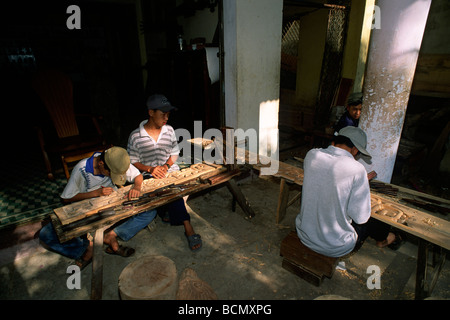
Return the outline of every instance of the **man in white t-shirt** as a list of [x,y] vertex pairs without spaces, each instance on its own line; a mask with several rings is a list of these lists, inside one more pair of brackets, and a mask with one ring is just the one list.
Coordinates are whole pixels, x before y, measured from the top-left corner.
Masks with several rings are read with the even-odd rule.
[[375,239],[379,247],[390,245],[395,239],[395,234],[389,232],[390,227],[371,217],[370,189],[366,170],[362,164],[354,159],[360,154],[371,157],[366,150],[367,140],[366,134],[359,128],[350,126],[342,129],[331,145],[325,149],[311,149],[304,158],[304,175],[301,210],[296,219],[296,225],[297,233],[302,243],[314,251],[330,257],[341,257],[360,247],[365,239],[369,236]]
[[[131,165],[129,155],[125,149],[118,147],[113,147],[102,153],[96,153],[89,158],[80,161],[73,169],[69,180],[61,196],[64,202],[72,202],[111,194],[116,186],[122,186],[127,182],[134,183],[128,194],[129,199],[140,197],[140,191],[143,178],[138,169]],[[134,253],[134,249],[122,246],[118,243],[117,236],[126,242],[148,225],[156,217],[156,210],[151,210],[134,216],[127,219],[122,223],[105,232],[104,243],[108,245],[106,252],[112,254],[116,254],[127,257]],[[84,236],[60,244],[52,224],[47,224],[40,232],[40,240],[53,250],[76,260],[77,265],[83,268],[91,261],[93,251],[93,243]]]

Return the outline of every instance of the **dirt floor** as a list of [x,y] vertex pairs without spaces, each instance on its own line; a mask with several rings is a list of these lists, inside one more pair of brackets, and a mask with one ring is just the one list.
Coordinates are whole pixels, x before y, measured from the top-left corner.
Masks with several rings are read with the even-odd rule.
[[[343,269],[338,269],[331,279],[325,279],[320,288],[311,284],[282,268],[280,253],[281,240],[294,228],[294,221],[300,207],[300,200],[290,206],[284,219],[277,226],[275,218],[280,182],[273,178],[261,178],[251,175],[238,183],[257,216],[250,220],[246,219],[239,205],[234,213],[231,209],[232,197],[226,186],[187,200],[187,205],[195,231],[203,237],[203,248],[198,252],[191,252],[188,247],[183,228],[163,224],[158,217],[155,231],[144,229],[125,245],[136,248],[135,256],[125,258],[104,254],[103,300],[119,300],[118,279],[123,269],[130,263],[147,255],[162,255],[174,261],[179,276],[187,268],[192,268],[200,278],[210,285],[220,300],[311,300],[326,295],[335,295],[356,300],[414,300],[415,276],[417,247],[414,239],[410,239],[397,251],[377,248],[373,240],[368,239],[359,252],[343,260]],[[66,282],[69,276],[67,269],[72,260],[42,248],[37,239],[0,250],[0,299],[34,299],[59,300],[90,299],[92,267],[88,266],[81,274],[81,289],[68,290]],[[431,297],[450,300],[450,263],[446,262]],[[367,280],[372,273],[367,269],[374,265],[381,269],[381,289],[368,289]],[[293,197],[296,191],[292,190],[289,196]]]

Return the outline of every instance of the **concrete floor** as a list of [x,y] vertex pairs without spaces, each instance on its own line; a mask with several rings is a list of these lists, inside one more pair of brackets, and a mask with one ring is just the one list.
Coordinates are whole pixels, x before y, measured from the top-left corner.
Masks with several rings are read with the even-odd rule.
[[[125,245],[136,248],[135,256],[125,258],[104,254],[104,273],[103,299],[119,300],[118,279],[122,271],[128,264],[145,255],[162,255],[174,260],[179,276],[186,267],[192,268],[200,278],[210,284],[220,300],[311,300],[324,295],[336,295],[356,300],[414,300],[415,275],[417,247],[412,238],[397,251],[377,248],[373,240],[369,239],[358,253],[344,260],[346,270],[337,270],[331,280],[326,278],[319,288],[290,273],[281,267],[280,242],[294,227],[294,221],[299,209],[299,201],[287,209],[287,215],[279,225],[274,224],[278,197],[279,185],[277,180],[252,176],[239,184],[257,214],[252,220],[245,219],[243,211],[238,206],[235,213],[231,211],[231,195],[226,187],[215,190],[187,201],[187,205],[195,230],[203,236],[203,248],[198,252],[191,252],[187,245],[183,227],[176,227],[163,224],[158,218],[155,231],[143,230]],[[18,299],[73,300],[90,298],[91,265],[81,272],[81,289],[68,289],[66,283],[70,275],[66,270],[72,260],[42,248],[36,239],[0,250],[0,299]],[[442,299],[450,299],[450,264],[446,261],[432,296]],[[381,289],[367,289],[367,279],[372,273],[366,272],[372,264],[381,268]]]

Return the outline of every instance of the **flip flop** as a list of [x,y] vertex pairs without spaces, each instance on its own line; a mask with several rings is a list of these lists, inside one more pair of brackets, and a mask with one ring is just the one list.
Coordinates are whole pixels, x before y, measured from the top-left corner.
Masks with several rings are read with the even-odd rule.
[[124,257],[128,257],[134,254],[135,253],[135,249],[128,247],[122,246],[120,245],[118,250],[116,251],[113,250],[111,246],[108,246],[105,250],[106,253],[113,255],[118,255]]
[[[201,236],[198,234],[194,234],[190,236],[185,235],[189,243],[189,246],[192,251],[197,251],[202,248],[202,243]],[[200,244],[200,246],[199,247],[194,249],[195,246],[197,245]]]
[[87,267],[92,261],[92,258],[88,260],[85,260],[81,258],[80,258],[76,260],[75,259],[75,264],[80,268],[80,272],[81,271]]

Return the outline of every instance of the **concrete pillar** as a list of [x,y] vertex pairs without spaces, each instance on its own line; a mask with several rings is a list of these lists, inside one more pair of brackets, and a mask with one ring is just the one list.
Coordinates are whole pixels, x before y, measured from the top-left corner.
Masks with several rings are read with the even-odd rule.
[[279,90],[281,55],[281,41],[283,0],[226,0],[224,4],[225,82],[226,125],[237,128],[248,129],[259,129],[259,123],[260,103],[279,99]]
[[283,0],[225,0],[223,4],[224,26],[225,102],[225,115],[226,125],[236,129],[255,130],[258,135],[260,147],[266,146],[270,139],[266,133],[271,129],[278,129],[278,116],[280,81],[281,47]]
[[372,163],[368,165],[362,161],[368,171],[375,170],[378,174],[377,180],[389,183],[391,180],[410,94],[420,48],[428,16],[431,0],[379,0],[377,4],[379,11],[377,18],[382,20],[375,23],[380,27],[372,31],[367,69],[363,92],[364,96],[363,109],[359,126],[368,134],[368,150],[372,155]]

